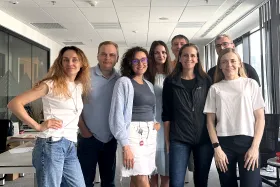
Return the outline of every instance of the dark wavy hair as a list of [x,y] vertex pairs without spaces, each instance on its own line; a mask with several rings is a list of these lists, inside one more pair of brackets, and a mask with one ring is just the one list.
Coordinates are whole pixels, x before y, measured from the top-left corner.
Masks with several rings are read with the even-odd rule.
[[169,75],[172,71],[171,59],[169,51],[167,45],[162,41],[158,40],[153,42],[150,48],[149,55],[150,59],[148,67],[148,73],[146,78],[153,84],[154,84],[155,80],[156,73],[157,73],[155,57],[154,56],[155,48],[160,45],[164,47],[166,51],[167,57],[165,63],[162,65],[164,66],[163,69],[165,75]]
[[[129,49],[125,52],[122,58],[120,70],[121,71],[121,75],[124,76],[131,78],[135,75],[135,74],[132,68],[132,61],[134,58],[137,52],[144,52],[146,55],[148,59],[148,65],[150,60],[149,57],[147,50],[141,47],[137,46]],[[148,70],[147,70],[144,75],[144,77],[147,77],[149,73],[148,74]]]
[[210,79],[206,72],[204,70],[201,63],[200,58],[199,51],[198,47],[194,44],[193,43],[189,43],[184,45],[183,45],[180,50],[179,53],[176,65],[172,73],[171,72],[171,77],[175,77],[180,75],[181,74],[183,69],[180,60],[182,53],[182,52],[185,48],[190,47],[194,48],[197,52],[198,64],[197,62],[194,68],[194,73],[200,75],[201,77]]

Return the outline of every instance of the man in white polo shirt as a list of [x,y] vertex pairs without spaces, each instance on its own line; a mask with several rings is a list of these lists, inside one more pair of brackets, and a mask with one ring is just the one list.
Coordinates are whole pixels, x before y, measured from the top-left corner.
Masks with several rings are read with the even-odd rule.
[[79,135],[77,152],[85,180],[86,187],[93,187],[94,178],[95,176],[97,163],[98,163],[101,181],[101,186],[111,187],[115,187],[114,178],[115,180],[116,156],[117,142],[111,133],[108,120],[113,90],[116,80],[121,76],[115,71],[114,67],[118,60],[118,45],[115,43],[110,41],[106,41],[99,44],[97,57],[98,61],[98,65],[91,68],[91,80],[92,88],[88,100],[85,100],[84,107],[79,123],[80,133]]

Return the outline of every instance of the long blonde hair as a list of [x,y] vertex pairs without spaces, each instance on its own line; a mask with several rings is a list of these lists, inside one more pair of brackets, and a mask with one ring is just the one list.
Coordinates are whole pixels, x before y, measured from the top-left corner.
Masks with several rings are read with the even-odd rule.
[[62,63],[63,57],[63,55],[66,51],[71,50],[75,51],[81,63],[81,67],[79,72],[78,73],[75,78],[75,82],[77,83],[81,83],[83,87],[83,96],[87,96],[89,92],[90,88],[90,73],[89,69],[90,69],[89,63],[87,58],[83,51],[77,47],[73,46],[66,46],[61,49],[58,56],[49,70],[45,78],[35,84],[35,88],[39,86],[42,82],[49,80],[52,80],[54,85],[53,90],[54,95],[61,95],[67,98],[71,97],[71,95],[69,92],[66,79],[66,75],[64,71]]
[[219,54],[216,68],[214,76],[214,83],[220,82],[220,81],[224,79],[224,75],[221,69],[220,68],[221,63],[221,59],[225,54],[230,53],[234,53],[237,57],[239,61],[241,66],[240,67],[238,70],[238,74],[240,77],[244,77],[247,78],[246,71],[245,72],[243,61],[242,63],[240,55],[236,52],[236,50],[232,48],[231,48],[225,48],[227,49],[223,49],[220,54]]

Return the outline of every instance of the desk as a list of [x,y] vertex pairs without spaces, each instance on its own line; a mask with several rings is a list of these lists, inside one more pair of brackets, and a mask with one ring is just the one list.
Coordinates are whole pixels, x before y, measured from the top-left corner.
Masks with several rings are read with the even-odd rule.
[[[34,173],[34,186],[36,186],[35,168],[32,165],[32,151],[31,151],[24,153],[19,153],[11,154],[10,151],[3,152],[5,153],[0,154],[0,173]],[[19,148],[30,147],[35,145],[31,142],[27,142],[27,143],[21,145],[13,149]]]
[[276,183],[273,183],[269,181],[265,180],[265,183],[270,185],[271,186],[276,187],[280,187],[279,171],[280,167],[280,163],[278,161],[277,163],[277,158],[275,157],[273,158],[271,158],[267,160],[267,164],[271,166],[276,167],[276,179],[271,177],[263,176],[261,177],[269,180],[276,180]]
[[22,142],[20,143],[24,142],[23,143],[30,141],[34,141],[39,132],[24,132],[26,133],[15,135],[16,136],[11,136],[7,137],[7,145],[8,143],[17,142]]

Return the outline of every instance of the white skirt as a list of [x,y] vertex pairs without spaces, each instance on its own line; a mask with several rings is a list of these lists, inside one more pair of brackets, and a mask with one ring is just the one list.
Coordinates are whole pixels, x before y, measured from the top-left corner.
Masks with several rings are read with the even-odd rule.
[[134,156],[134,165],[133,169],[126,169],[123,165],[123,154],[122,149],[120,146],[118,149],[118,156],[121,166],[120,164],[121,173],[121,177],[127,177],[139,175],[150,175],[156,168],[155,161],[156,149],[157,131],[153,129],[154,125],[154,122],[150,121],[152,122],[131,122],[129,128],[129,145],[132,152]]

